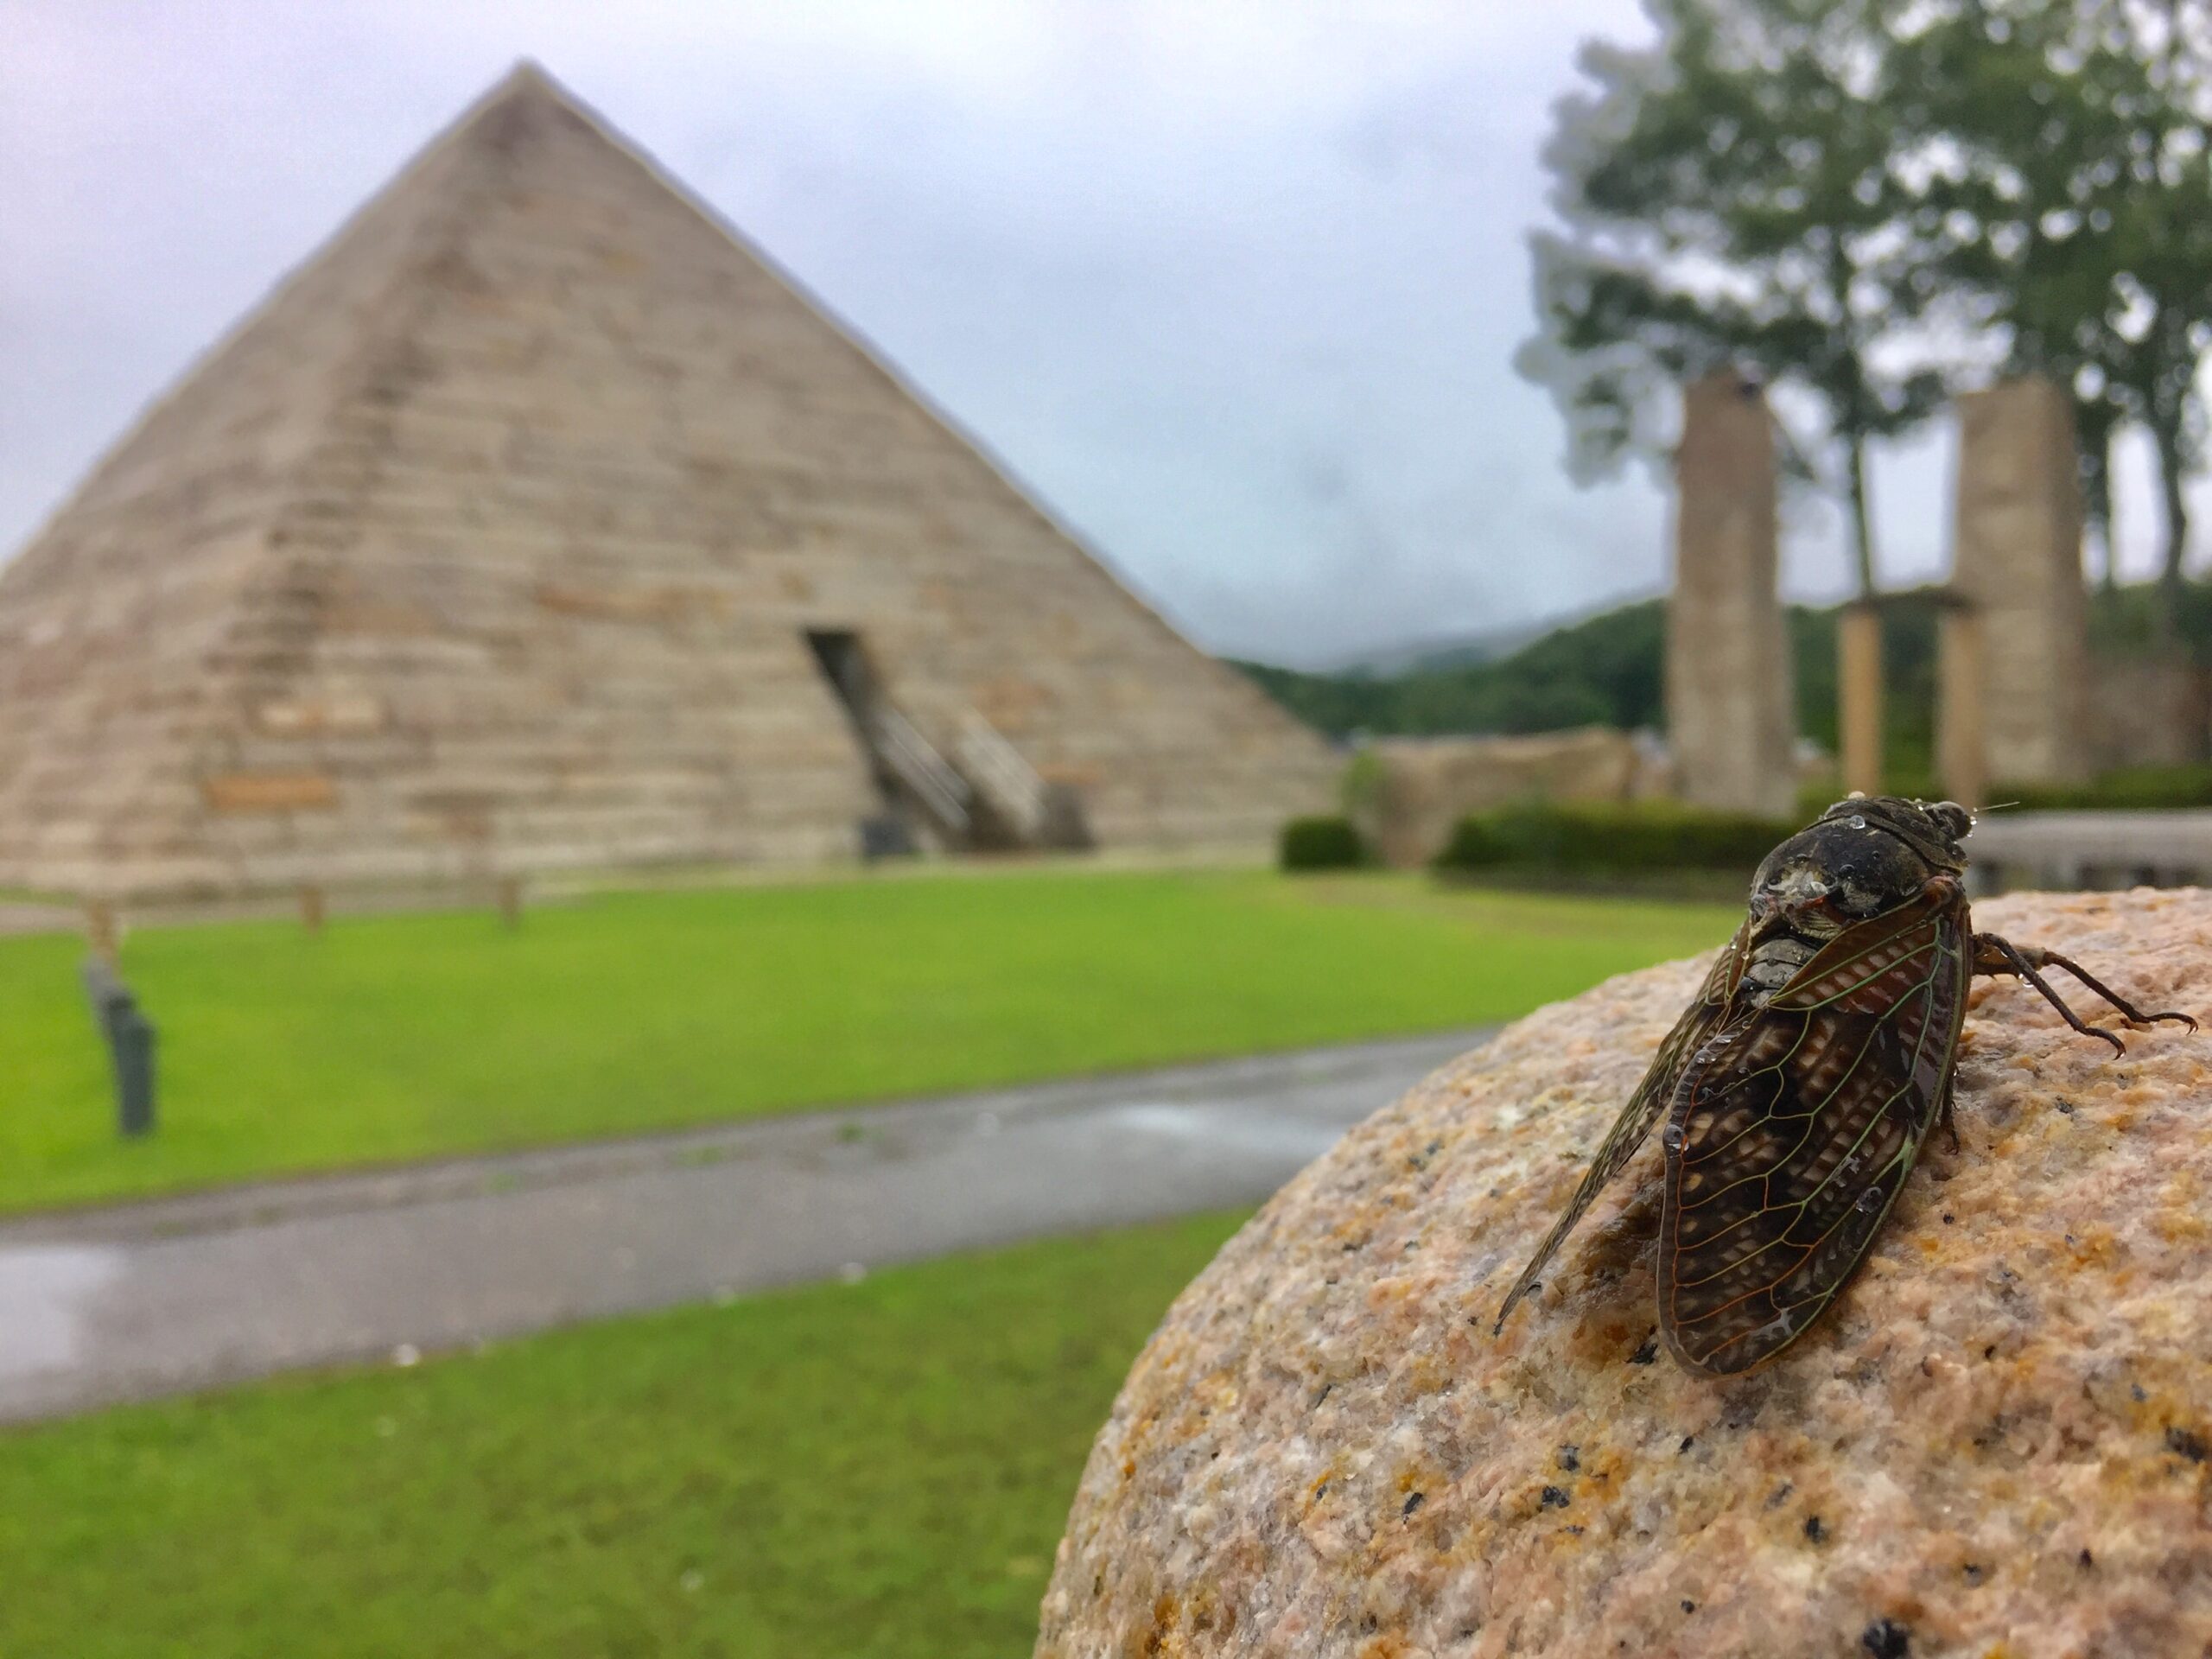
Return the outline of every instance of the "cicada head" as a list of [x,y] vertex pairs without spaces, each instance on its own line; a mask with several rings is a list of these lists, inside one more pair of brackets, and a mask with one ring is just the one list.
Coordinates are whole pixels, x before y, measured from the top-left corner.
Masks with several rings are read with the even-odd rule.
[[1854,797],[1831,805],[1813,825],[1782,842],[1763,861],[1753,880],[1751,905],[1756,922],[1777,921],[1799,937],[1820,940],[1914,899],[1939,874],[1960,874],[1967,862],[1961,843],[1973,826],[1973,814],[1950,802],[1928,803],[1892,797]]

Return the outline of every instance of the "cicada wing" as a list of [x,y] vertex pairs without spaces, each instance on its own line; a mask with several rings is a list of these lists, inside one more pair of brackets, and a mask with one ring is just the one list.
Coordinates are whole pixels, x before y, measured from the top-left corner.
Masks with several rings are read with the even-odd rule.
[[1966,903],[1953,882],[1936,881],[1925,898],[1852,927],[1821,950],[1766,1004],[1700,1053],[1684,1077],[1667,1133],[1659,1268],[1661,1330],[1671,1353],[1687,1370],[1713,1376],[1736,1375],[1771,1357],[1815,1323],[1860,1264],[1901,1189],[1940,1110],[1955,1057],[1972,957]]
[[1492,1331],[1497,1334],[1518,1301],[1537,1286],[1545,1267],[1601,1191],[1636,1153],[1666,1107],[1691,1056],[1723,1020],[1741,976],[1750,926],[1748,920],[1717,957],[1699,995],[1662,1041],[1648,1071],[1609,1131],[1573,1198],[1509,1291]]

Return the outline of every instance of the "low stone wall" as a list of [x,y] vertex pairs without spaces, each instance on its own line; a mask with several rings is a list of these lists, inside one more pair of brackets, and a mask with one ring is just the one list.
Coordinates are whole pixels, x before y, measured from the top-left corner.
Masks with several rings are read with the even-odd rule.
[[1592,727],[1538,735],[1382,740],[1370,747],[1372,781],[1353,813],[1363,834],[1386,863],[1402,868],[1420,867],[1440,851],[1459,818],[1533,797],[1567,801],[1624,801],[1661,792],[1664,781],[1660,763],[1640,749],[1634,738],[1613,728]]

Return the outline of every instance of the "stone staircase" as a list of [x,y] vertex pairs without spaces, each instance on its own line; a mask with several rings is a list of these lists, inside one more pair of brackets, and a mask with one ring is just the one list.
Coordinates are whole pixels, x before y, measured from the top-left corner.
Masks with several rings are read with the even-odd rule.
[[880,777],[893,780],[896,804],[919,817],[931,841],[947,851],[1077,849],[1092,844],[1076,791],[1045,780],[1008,741],[973,709],[962,711],[955,721],[949,753],[931,742],[901,709],[879,696],[858,721]]

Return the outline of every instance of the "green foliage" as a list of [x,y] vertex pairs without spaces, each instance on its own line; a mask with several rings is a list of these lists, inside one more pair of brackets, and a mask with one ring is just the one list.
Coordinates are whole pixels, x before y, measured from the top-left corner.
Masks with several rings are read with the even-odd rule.
[[2200,765],[2130,766],[2107,772],[2091,784],[2075,786],[1997,784],[1990,793],[1993,800],[2015,804],[2024,810],[2126,810],[2212,808],[2212,766]]
[[[2212,164],[2203,135],[2212,89],[2201,6],[2144,7],[2121,0],[1986,0],[1929,9],[1909,45],[1918,72],[1895,113],[1910,142],[1942,144],[1945,164],[1929,176],[1914,218],[1925,239],[1943,248],[1939,276],[1973,298],[1967,315],[2005,340],[2008,368],[2045,372],[2075,391],[2088,520],[2109,542],[2111,440],[2122,422],[2138,423],[2149,433],[2158,463],[2168,592],[2178,593],[2189,519],[2182,482],[2202,464],[2206,425],[2198,373],[2212,330]],[[2177,35],[2173,20],[2186,10],[2198,15]]]
[[[1936,694],[1937,607],[1931,593],[1885,594],[1881,609],[1885,690],[1884,712],[1885,770],[1897,776],[1932,774]],[[1837,610],[1791,606],[1788,612],[1796,664],[1796,699],[1799,732],[1834,754],[1838,747]]]
[[2200,665],[2212,667],[2212,584],[2190,581],[2176,592],[2161,583],[2135,584],[2120,588],[2100,588],[2093,593],[2088,618],[2092,650],[2100,655],[2120,658],[2177,652]]
[[1289,881],[1268,873],[1052,873],[870,877],[804,886],[620,894],[532,909],[512,933],[487,912],[334,918],[319,938],[283,921],[136,930],[124,941],[123,970],[161,1031],[162,1127],[147,1142],[118,1142],[104,1059],[83,1005],[75,939],[54,936],[0,939],[1,1211],[299,1171],[634,1133],[836,1104],[1509,1019],[1611,974],[1699,948],[1713,935],[1711,915],[1695,909],[1440,900],[1414,879],[1369,874]]
[[1356,818],[1378,804],[1384,774],[1379,757],[1370,750],[1361,750],[1348,763],[1339,785],[1340,798],[1345,816]]
[[[1663,602],[1648,600],[1550,632],[1509,658],[1472,668],[1392,679],[1340,679],[1274,669],[1246,669],[1294,713],[1341,736],[1360,730],[1374,735],[1559,729],[1597,720],[1625,728],[1662,727]],[[1933,795],[1938,607],[1934,589],[1891,594],[1882,600],[1885,680],[1885,770],[1892,787],[1908,794]],[[2162,585],[2147,583],[2092,591],[2088,632],[2094,652],[2113,658],[2179,649],[2200,664],[2212,665],[2212,583],[2190,582],[2174,597]],[[1787,609],[1795,664],[1798,731],[1833,753],[1837,747],[1836,608],[1793,606]],[[1823,806],[1840,791],[1833,782],[1808,791]],[[1527,724],[1495,724],[1502,708],[1529,716]],[[1357,715],[1351,725],[1331,726],[1327,715],[1350,709]],[[2123,800],[2134,785],[2116,785]]]
[[605,1656],[692,1655],[734,1659],[1003,1659],[1028,1651],[1056,1542],[1091,1440],[1131,1360],[1178,1290],[1211,1258],[1240,1218],[1215,1216],[893,1269],[865,1279],[565,1331],[419,1365],[298,1377],[0,1435],[0,1548],[13,1570],[0,1610],[0,1652],[86,1659],[282,1655],[296,1659],[605,1659]]
[[1649,0],[1659,41],[1643,51],[1591,45],[1581,60],[1589,90],[1560,104],[1557,134],[1546,154],[1561,226],[1535,238],[1541,332],[1518,359],[1522,372],[1552,390],[1569,424],[1571,463],[1580,477],[1601,475],[1633,454],[1656,459],[1677,385],[1726,365],[1789,388],[1788,404],[1814,414],[1818,433],[1784,451],[1799,472],[1840,495],[1847,507],[1863,592],[1873,587],[1864,463],[1867,441],[1910,430],[1936,411],[1944,392],[1941,376],[1904,350],[1932,297],[1918,245],[1896,234],[1906,194],[1897,168],[1896,90],[1910,71],[1885,0]]
[[1502,869],[1516,863],[1516,841],[1510,835],[1505,813],[1501,811],[1464,817],[1455,823],[1443,848],[1434,855],[1431,865],[1440,872],[1465,873],[1489,872]]
[[1571,467],[1585,479],[1666,453],[1675,390],[1684,379],[1732,365],[1785,389],[1779,406],[1800,426],[1810,413],[1818,440],[1784,447],[1785,461],[1844,502],[1864,590],[1873,587],[1866,483],[1867,441],[1904,431],[1932,414],[1951,384],[1983,384],[1995,372],[2043,372],[2074,393],[2087,518],[2109,549],[2113,441],[2129,423],[2146,431],[2158,460],[2166,589],[2179,594],[2190,512],[2183,484],[2202,463],[2208,423],[2198,373],[2212,339],[2212,23],[2198,0],[2164,6],[2128,0],[1651,0],[1656,43],[1634,50],[1592,42],[1583,54],[1587,90],[1563,103],[1548,157],[1560,223],[1535,238],[1540,334],[1522,349],[1522,371],[1552,391],[1569,428]]
[[1346,817],[1300,817],[1286,823],[1280,836],[1279,867],[1286,872],[1355,869],[1367,861],[1366,850],[1357,829]]
[[1512,869],[1567,876],[1676,871],[1734,871],[1748,875],[1770,849],[1800,826],[1753,817],[1710,812],[1666,802],[1616,804],[1533,801],[1463,819],[1434,863],[1440,872],[1467,873]]
[[1331,735],[1432,735],[1460,733],[1522,734],[1605,723],[1630,729],[1662,724],[1662,601],[1639,601],[1553,631],[1499,661],[1389,677],[1322,675],[1251,664],[1235,664],[1291,712]]
[[[1664,601],[1639,601],[1552,632],[1506,658],[1471,667],[1386,679],[1302,674],[1294,671],[1239,664],[1291,712],[1337,736],[1543,732],[1599,722],[1625,729],[1663,728]],[[1924,765],[1932,750],[1936,626],[1934,604],[1901,594],[1885,607],[1885,660],[1891,693],[1886,707],[1891,750],[1901,764]],[[1833,749],[1836,729],[1835,609],[1792,606],[1788,612],[1796,666],[1796,699],[1801,732]]]
[[[1847,794],[1839,777],[1832,774],[1801,785],[1796,796],[1796,817],[1801,824],[1809,823]],[[1891,769],[1885,774],[1884,792],[1910,798],[1935,801],[1944,798],[1944,791],[1932,772]]]

